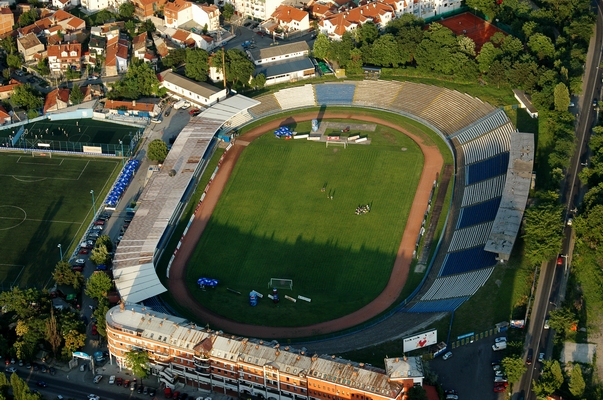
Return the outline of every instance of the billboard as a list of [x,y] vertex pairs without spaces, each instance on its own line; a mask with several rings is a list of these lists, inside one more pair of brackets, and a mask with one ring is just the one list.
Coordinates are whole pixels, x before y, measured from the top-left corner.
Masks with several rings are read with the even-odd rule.
[[429,331],[425,332],[403,339],[403,350],[405,353],[411,351],[419,349],[436,344],[437,342],[437,330],[436,329]]

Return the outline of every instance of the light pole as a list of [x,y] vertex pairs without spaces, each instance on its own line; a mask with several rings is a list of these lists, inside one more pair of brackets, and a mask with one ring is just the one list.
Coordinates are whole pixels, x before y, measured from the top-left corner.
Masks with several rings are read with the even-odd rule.
[[62,245],[60,244],[59,243],[57,247],[59,248],[60,252],[60,261],[62,261],[63,257],[62,249]]
[[567,272],[568,265],[567,258],[568,260],[568,255],[563,255],[563,254],[560,256],[564,258],[564,272]]
[[93,212],[94,216],[96,214],[95,199],[94,194],[94,190],[90,190],[90,193],[92,197]]
[[121,153],[122,163],[122,167],[125,167],[124,152],[123,140],[119,140],[119,144],[121,145]]

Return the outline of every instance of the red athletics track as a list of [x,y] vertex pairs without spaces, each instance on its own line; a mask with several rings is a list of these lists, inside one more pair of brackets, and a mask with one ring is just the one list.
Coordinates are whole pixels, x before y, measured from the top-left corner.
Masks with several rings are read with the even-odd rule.
[[238,159],[246,145],[264,133],[277,128],[285,121],[290,124],[292,119],[298,122],[307,121],[319,117],[318,112],[311,112],[269,122],[248,132],[237,139],[236,144],[226,153],[220,168],[200,206],[196,211],[194,219],[171,265],[168,286],[170,292],[178,304],[188,309],[201,321],[229,333],[258,338],[296,338],[307,337],[339,331],[363,323],[384,311],[397,300],[408,277],[413,253],[433,183],[443,166],[443,158],[437,146],[433,143],[426,144],[424,139],[407,131],[392,123],[369,115],[365,116],[346,112],[324,112],[320,119],[346,119],[377,123],[400,131],[415,141],[421,149],[424,157],[424,166],[389,281],[382,293],[366,306],[348,315],[332,320],[312,325],[299,327],[274,327],[244,324],[221,316],[205,308],[193,298],[185,282],[185,271],[187,263],[194,251]]

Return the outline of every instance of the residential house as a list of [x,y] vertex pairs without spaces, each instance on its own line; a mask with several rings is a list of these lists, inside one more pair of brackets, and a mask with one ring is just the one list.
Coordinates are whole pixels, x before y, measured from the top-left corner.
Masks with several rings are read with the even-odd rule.
[[164,18],[166,27],[176,28],[186,24],[195,23],[198,29],[204,29],[206,26],[208,31],[215,31],[220,28],[219,21],[220,12],[216,5],[199,4],[184,0],[175,0],[177,1],[167,3],[164,8]]
[[255,65],[261,65],[301,57],[306,57],[309,55],[310,49],[306,41],[302,41],[264,48],[258,49],[252,49],[248,51],[251,58]]
[[265,23],[263,25],[269,32],[278,31],[288,33],[299,31],[305,32],[310,29],[309,15],[308,12],[286,5],[280,5],[271,16],[271,20],[274,24],[269,25]]
[[139,59],[144,59],[146,52],[146,45],[147,33],[146,31],[136,36],[132,40],[132,56]]
[[51,0],[52,6],[62,10],[67,8],[71,8],[80,5],[80,0]]
[[97,55],[101,55],[105,54],[105,50],[107,45],[107,38],[102,36],[92,35],[90,36],[89,45],[89,49],[91,53],[93,53]]
[[209,106],[216,103],[221,100],[225,99],[227,94],[226,89],[219,89],[212,85],[202,82],[197,82],[175,73],[170,70],[165,70],[158,75],[161,82],[161,86],[165,88],[170,92],[195,104],[202,106]]
[[371,21],[380,29],[384,29],[385,27],[395,16],[394,8],[390,5],[380,2],[374,2],[357,7],[344,12],[340,12],[331,16],[326,17],[319,22],[320,31],[334,40],[341,40],[341,38],[346,31],[351,32],[368,22]]
[[81,70],[82,62],[82,48],[81,43],[65,43],[67,44],[49,45],[47,51],[50,70],[52,74],[59,74],[70,68],[73,70]]
[[[249,16],[254,19],[263,20],[267,20],[283,2],[282,0],[231,0],[237,14]],[[305,2],[298,0],[292,0],[287,2],[288,5],[302,7]]]
[[44,44],[42,44],[36,34],[30,33],[22,37],[17,38],[17,46],[18,50],[22,55],[25,62],[27,62],[35,59],[34,55],[41,52],[45,50]]
[[12,120],[11,116],[10,115],[2,105],[0,105],[0,124],[4,125],[5,124],[10,124]]
[[115,22],[107,23],[100,26],[95,26],[91,28],[91,35],[102,37],[104,37],[108,40],[114,37],[118,37],[120,33],[120,30],[123,30],[125,26],[125,21],[119,21]]
[[80,91],[82,92],[83,96],[82,102],[86,102],[92,100],[93,98],[92,90],[89,84],[86,86],[80,86]]
[[408,391],[415,386],[422,386],[424,379],[423,361],[419,355],[384,359],[384,369],[330,355],[318,355],[277,343],[222,334],[191,323],[183,318],[155,311],[140,305],[123,303],[108,310],[105,318],[109,356],[121,367],[125,367],[127,353],[134,348],[149,354],[149,373],[162,385],[183,387],[184,392],[189,384],[191,390],[213,391],[232,398],[246,398],[251,396],[269,399],[315,400],[331,398],[342,400],[357,399],[402,400],[408,397]]
[[45,115],[48,112],[67,108],[71,103],[69,99],[70,97],[70,89],[66,88],[57,88],[46,95],[46,97],[43,110]]
[[215,41],[211,36],[190,32],[186,30],[163,26],[156,29],[158,30],[164,38],[169,38],[172,43],[181,48],[191,48],[195,47],[209,51],[215,47]]
[[0,86],[0,99],[4,100],[12,96],[16,87],[22,85],[22,83],[14,79],[11,79],[8,84]]
[[169,51],[169,50],[163,38],[158,35],[154,33],[152,33],[152,38],[159,57],[164,57],[168,55]]
[[99,11],[104,9],[111,8],[118,9],[121,4],[128,0],[81,0],[81,7],[89,11]]
[[127,72],[128,66],[128,62],[129,42],[125,39],[121,39],[118,37],[113,37],[107,41],[106,57],[105,62],[105,74],[108,76],[114,76],[118,74]]
[[63,10],[58,10],[52,14],[42,13],[44,16],[30,25],[17,29],[19,36],[24,36],[30,33],[49,35],[60,32],[63,34],[67,34],[80,32],[85,29],[85,21]]
[[4,8],[0,8],[0,35],[3,35],[13,30],[13,25],[15,25],[15,18],[13,13],[10,8],[6,7],[2,7]]
[[126,101],[106,100],[105,103],[104,108],[110,111],[108,112],[114,114],[123,112],[127,115],[132,115],[142,117],[155,117],[161,113],[161,109],[157,104],[151,103],[140,102],[135,100],[130,101]]
[[135,14],[139,19],[144,20],[152,16],[163,8],[167,1],[167,0],[131,0],[135,7]]
[[102,84],[90,84],[86,86],[89,90],[92,97],[93,98],[99,98],[104,97],[104,89]]

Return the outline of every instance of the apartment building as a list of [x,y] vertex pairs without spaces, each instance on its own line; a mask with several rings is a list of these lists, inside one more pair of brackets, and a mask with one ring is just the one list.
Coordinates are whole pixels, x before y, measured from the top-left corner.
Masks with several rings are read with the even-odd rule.
[[285,3],[291,6],[297,7],[301,7],[305,5],[305,2],[296,0],[284,2],[281,0],[231,0],[237,14],[248,16],[255,19],[263,20],[267,20],[281,4]]
[[35,55],[44,51],[46,47],[40,41],[38,37],[34,33],[30,33],[22,37],[17,38],[17,45],[18,51],[22,54],[23,58],[26,62],[33,60]]
[[122,304],[110,309],[106,316],[107,341],[111,360],[123,368],[127,351],[148,351],[151,361],[151,372],[161,383],[173,388],[178,381],[199,389],[212,391],[234,397],[253,395],[272,400],[403,400],[408,389],[413,386],[423,384],[423,365],[420,357],[390,358],[385,360],[385,370],[339,358],[335,356],[310,354],[305,349],[297,350],[277,343],[226,335],[199,327],[183,318],[156,312],[142,306]]
[[10,8],[6,7],[2,7],[4,8],[0,8],[0,35],[13,31],[13,25],[15,24],[15,20],[14,15]]
[[135,5],[135,16],[142,20],[145,20],[152,16],[163,8],[167,1],[168,0],[134,0],[130,1]]
[[271,18],[275,23],[275,29],[279,29],[284,32],[307,31],[310,27],[308,12],[286,5],[280,5],[271,16]]
[[207,27],[207,31],[216,31],[220,28],[219,19],[220,13],[218,7],[214,5],[199,4],[184,0],[175,0],[177,1],[167,3],[164,8],[164,18],[166,27],[176,28],[183,25],[196,25],[196,29],[201,30]]

